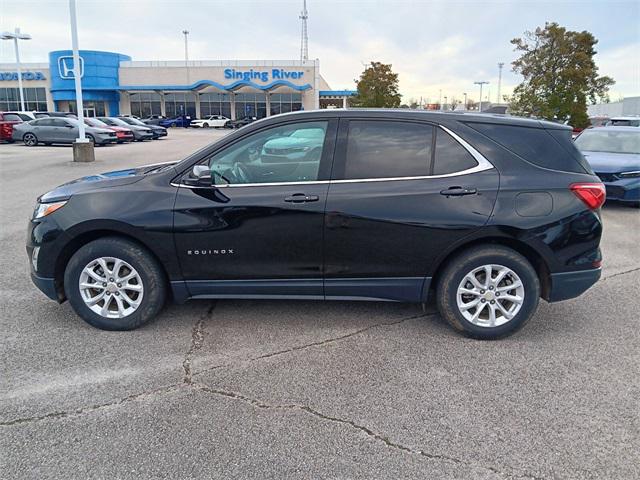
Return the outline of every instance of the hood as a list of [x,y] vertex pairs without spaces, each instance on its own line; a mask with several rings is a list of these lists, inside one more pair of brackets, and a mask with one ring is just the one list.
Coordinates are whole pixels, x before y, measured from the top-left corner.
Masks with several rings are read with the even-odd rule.
[[584,151],[583,154],[592,168],[597,173],[616,173],[630,171],[640,170],[640,154],[628,154],[601,152],[588,151]]
[[127,127],[115,126],[110,126],[109,129],[116,132],[130,132],[131,130],[131,129]]
[[69,199],[74,194],[91,190],[114,187],[131,184],[141,180],[146,175],[153,173],[157,173],[173,167],[177,162],[167,162],[169,163],[152,164],[129,169],[112,171],[94,175],[85,176],[61,185],[42,195],[38,198],[38,202],[42,203],[46,203],[65,200]]
[[140,131],[149,131],[151,130],[150,126],[129,125],[128,125],[127,127],[120,127],[123,128],[127,128],[131,130]]

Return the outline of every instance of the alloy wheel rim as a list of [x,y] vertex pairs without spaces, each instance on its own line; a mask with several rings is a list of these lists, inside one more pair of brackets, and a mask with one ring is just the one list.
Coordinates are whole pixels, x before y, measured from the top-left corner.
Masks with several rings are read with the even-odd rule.
[[26,137],[26,141],[28,145],[32,145],[34,143],[34,139],[35,137],[31,134],[27,134]]
[[497,327],[505,324],[513,319],[518,314],[522,307],[525,295],[523,283],[517,274],[509,268],[502,265],[490,264],[475,268],[464,276],[458,287],[456,294],[457,307],[465,319],[476,326],[485,327]]
[[140,305],[144,294],[144,288],[142,280],[138,272],[128,263],[121,259],[113,257],[100,257],[89,262],[82,270],[79,280],[79,290],[85,305],[95,313],[106,318],[124,318],[135,312]]

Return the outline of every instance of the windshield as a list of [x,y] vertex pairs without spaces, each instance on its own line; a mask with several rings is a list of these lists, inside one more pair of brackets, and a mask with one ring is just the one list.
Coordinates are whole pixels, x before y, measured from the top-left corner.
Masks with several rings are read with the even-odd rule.
[[139,120],[129,117],[120,117],[119,119],[131,125],[146,126],[146,124],[145,124]]
[[110,125],[114,125],[118,126],[127,127],[130,125],[118,118],[117,118],[110,117],[103,120]]
[[106,128],[109,126],[108,125],[101,121],[96,119],[97,118],[85,118],[85,123],[90,126],[97,128]]
[[586,130],[576,139],[575,144],[581,151],[633,154],[640,154],[640,131],[636,132],[609,130],[605,128],[600,129]]

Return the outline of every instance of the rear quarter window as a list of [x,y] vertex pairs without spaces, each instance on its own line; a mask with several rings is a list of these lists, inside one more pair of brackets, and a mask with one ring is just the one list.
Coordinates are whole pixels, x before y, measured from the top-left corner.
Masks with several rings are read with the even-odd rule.
[[576,173],[591,173],[591,169],[582,155],[573,144],[571,137],[571,131],[562,129],[554,130],[508,125],[470,122],[466,124],[477,131],[506,148],[528,162],[545,168]]

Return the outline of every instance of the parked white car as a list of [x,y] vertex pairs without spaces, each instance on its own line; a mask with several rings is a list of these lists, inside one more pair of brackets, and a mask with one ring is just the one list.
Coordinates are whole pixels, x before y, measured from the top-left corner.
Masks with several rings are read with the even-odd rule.
[[220,115],[212,115],[202,118],[204,119],[197,119],[190,122],[190,127],[201,128],[223,128],[225,125],[230,119],[224,116]]

